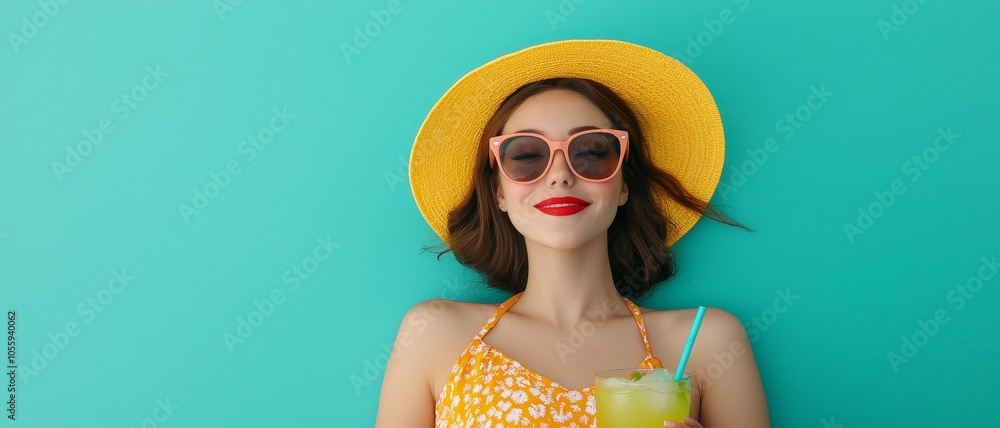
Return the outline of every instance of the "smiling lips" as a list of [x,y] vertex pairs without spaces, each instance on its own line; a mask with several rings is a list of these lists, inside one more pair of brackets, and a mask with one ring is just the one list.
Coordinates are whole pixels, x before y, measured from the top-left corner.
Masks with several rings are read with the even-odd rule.
[[557,197],[544,200],[533,206],[545,214],[556,216],[565,216],[575,214],[581,211],[591,204],[580,199],[573,197]]

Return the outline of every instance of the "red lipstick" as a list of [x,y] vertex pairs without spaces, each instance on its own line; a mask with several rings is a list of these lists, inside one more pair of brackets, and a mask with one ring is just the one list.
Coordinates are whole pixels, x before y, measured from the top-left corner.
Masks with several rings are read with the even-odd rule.
[[573,197],[555,197],[541,201],[533,207],[546,214],[556,216],[565,216],[575,214],[581,211],[591,204],[580,199]]

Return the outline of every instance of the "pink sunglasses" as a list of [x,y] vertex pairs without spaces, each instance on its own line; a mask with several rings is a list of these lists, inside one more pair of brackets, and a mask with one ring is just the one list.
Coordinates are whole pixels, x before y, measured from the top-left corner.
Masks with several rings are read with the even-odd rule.
[[570,168],[575,175],[586,181],[595,182],[606,182],[617,174],[628,153],[628,131],[609,129],[589,129],[572,135],[565,141],[553,141],[540,134],[524,132],[503,135],[490,138],[488,143],[492,154],[490,161],[491,167],[499,164],[500,170],[506,178],[517,183],[528,184],[536,182],[548,172],[552,165],[556,150],[562,151]]

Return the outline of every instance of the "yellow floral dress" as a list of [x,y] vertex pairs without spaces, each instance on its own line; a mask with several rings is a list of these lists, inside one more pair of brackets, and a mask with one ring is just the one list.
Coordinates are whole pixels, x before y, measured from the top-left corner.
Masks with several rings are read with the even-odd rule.
[[[481,428],[528,427],[552,428],[559,427],[596,427],[596,409],[593,385],[577,390],[570,390],[547,378],[524,367],[518,362],[482,341],[485,336],[501,317],[520,297],[518,293],[499,306],[457,361],[435,406],[435,428],[457,428],[474,427]],[[661,367],[660,361],[652,356],[644,325],[639,308],[628,299],[624,299],[636,320],[647,356],[639,366],[643,368]]]

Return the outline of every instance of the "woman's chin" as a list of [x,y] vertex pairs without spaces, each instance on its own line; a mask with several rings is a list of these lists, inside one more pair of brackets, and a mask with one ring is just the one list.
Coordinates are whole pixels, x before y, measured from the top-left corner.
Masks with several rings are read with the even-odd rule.
[[578,231],[567,231],[563,233],[556,233],[553,231],[548,231],[542,236],[525,236],[526,243],[545,248],[555,250],[574,250],[582,248],[592,243],[598,236],[587,236],[582,234]]

